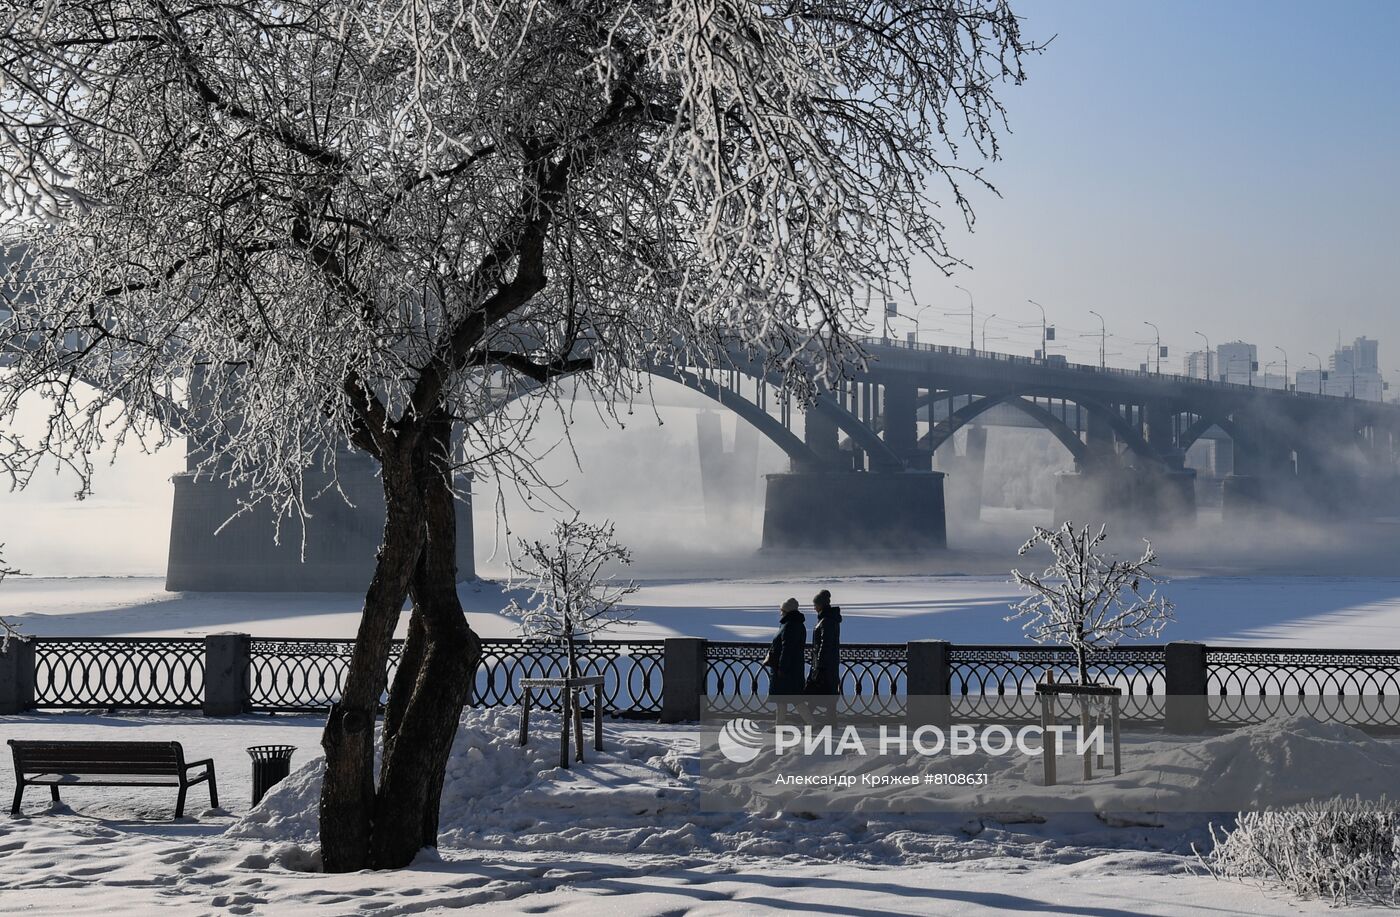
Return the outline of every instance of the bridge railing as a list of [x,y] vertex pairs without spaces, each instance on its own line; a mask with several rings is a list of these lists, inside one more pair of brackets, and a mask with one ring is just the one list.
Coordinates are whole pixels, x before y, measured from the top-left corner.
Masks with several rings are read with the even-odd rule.
[[894,339],[895,338],[861,337],[864,344],[924,352],[1013,363],[1033,367],[1066,370],[1146,380],[1162,380],[1243,392],[1262,393],[1275,392],[1308,399],[1351,401],[1351,398],[1304,391],[1295,388],[1281,389],[1222,381],[1173,373],[1145,372],[1138,370],[1067,362],[1057,362],[1021,355]]
[[[197,638],[36,638],[12,641],[0,658],[0,714],[59,709],[144,710],[201,710],[208,715],[323,711],[340,696],[354,643],[349,640],[255,638],[237,633]],[[1122,688],[1128,720],[1185,724],[1184,732],[1216,725],[1240,725],[1291,712],[1375,730],[1400,730],[1400,650],[1306,650],[1178,644],[1125,646],[1090,657],[1090,678]],[[905,716],[910,695],[947,697],[951,719],[968,722],[1031,722],[1036,716],[1034,688],[1040,682],[1076,680],[1074,653],[1064,648],[1017,645],[965,645],[932,640],[901,644],[848,644],[841,651],[842,710],[867,716]],[[578,656],[583,674],[604,676],[604,707],[611,716],[693,720],[705,702],[713,710],[757,716],[769,714],[766,642],[665,639],[581,643]],[[562,675],[566,662],[560,646],[516,639],[487,639],[473,680],[472,703],[490,707],[519,704],[522,677]],[[1201,700],[1197,718],[1176,716],[1171,706],[1183,697]],[[401,648],[396,642],[390,656],[385,685],[392,684]],[[543,703],[557,707],[558,698],[550,694]]]

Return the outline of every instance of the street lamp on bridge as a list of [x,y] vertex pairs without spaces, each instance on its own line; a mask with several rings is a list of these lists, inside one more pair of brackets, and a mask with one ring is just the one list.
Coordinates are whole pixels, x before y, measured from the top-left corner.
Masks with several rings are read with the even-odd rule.
[[1089,312],[1097,317],[1101,324],[1100,366],[1101,369],[1106,368],[1106,324],[1102,315],[1094,310],[1090,309]]
[[1281,346],[1275,345],[1274,349],[1278,350],[1283,356],[1284,376],[1284,390],[1289,391],[1289,379],[1288,356],[1286,351]]
[[986,352],[987,332],[987,325],[990,320],[996,317],[997,313],[992,313],[987,316],[984,319],[982,331],[982,350]]
[[921,326],[920,324],[922,313],[932,307],[931,305],[926,305],[917,310],[914,320],[915,326],[914,339],[915,343],[918,343]]
[[1042,337],[1041,358],[1042,362],[1048,362],[1048,349],[1047,351],[1048,340],[1047,327],[1048,329],[1046,312],[1043,306],[1030,298],[1026,301],[1037,306],[1041,313],[1042,317],[1041,330],[1042,328]]
[[969,350],[976,353],[975,327],[975,305],[972,294],[965,288],[961,286],[954,287],[967,294],[969,301]]
[[1193,331],[1193,334],[1200,336],[1205,343],[1206,363],[1205,375],[1208,380],[1213,380],[1211,368],[1213,352],[1208,337],[1203,333],[1199,331]]
[[1322,366],[1322,360],[1320,356],[1312,352],[1308,352],[1307,355],[1312,356],[1316,359],[1318,364],[1317,377],[1317,394],[1322,395],[1322,390],[1323,373]]
[[1160,361],[1161,355],[1160,332],[1158,328],[1154,323],[1144,320],[1143,323],[1153,328],[1155,335],[1154,353],[1156,354],[1156,374],[1160,375]]

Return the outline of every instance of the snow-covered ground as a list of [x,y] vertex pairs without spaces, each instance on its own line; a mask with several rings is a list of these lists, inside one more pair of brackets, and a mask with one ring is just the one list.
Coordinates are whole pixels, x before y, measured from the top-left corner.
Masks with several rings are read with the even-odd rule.
[[[835,914],[991,914],[1012,911],[1115,917],[1132,914],[1312,914],[1328,910],[1319,903],[1296,904],[1276,893],[1191,873],[1190,845],[1205,840],[1204,816],[1098,817],[1089,813],[1058,815],[884,815],[869,812],[814,815],[706,811],[699,794],[701,763],[692,729],[609,724],[606,751],[566,772],[554,768],[549,718],[541,720],[540,737],[523,750],[513,744],[514,714],[507,711],[468,712],[449,770],[444,802],[442,847],[403,871],[332,876],[315,872],[315,802],[319,780],[314,717],[241,718],[214,722],[190,716],[26,716],[5,722],[8,736],[121,734],[132,739],[180,738],[190,754],[215,756],[225,809],[203,811],[196,795],[190,818],[169,822],[173,793],[168,789],[68,790],[62,807],[50,811],[46,794],[34,793],[20,819],[0,818],[0,913],[55,914],[396,914],[445,913],[470,905],[484,913],[538,914],[691,915],[803,912]],[[296,771],[250,813],[245,745],[282,741],[300,746]],[[1206,778],[1230,756],[1223,746],[1181,741],[1141,753],[1173,756]],[[1265,736],[1281,753],[1306,764],[1329,739],[1306,731]],[[1400,753],[1383,743],[1362,743],[1360,754]],[[8,774],[0,776],[0,794],[9,794]]]
[[[1091,813],[1036,816],[1033,781],[1023,779],[1016,815],[965,811],[955,815],[802,817],[706,812],[697,808],[692,729],[610,723],[607,753],[566,774],[549,766],[556,744],[541,738],[521,753],[508,739],[513,711],[484,711],[463,733],[441,851],[398,873],[316,874],[311,828],[320,727],[316,717],[284,716],[215,720],[183,715],[38,714],[0,719],[0,737],[178,738],[190,757],[215,757],[224,810],[203,810],[207,798],[192,792],[189,818],[172,823],[173,790],[76,789],[65,792],[65,808],[49,813],[46,792],[30,790],[21,819],[0,814],[0,914],[104,913],[259,914],[443,913],[469,905],[485,913],[688,915],[800,912],[835,914],[987,914],[1021,911],[1072,915],[1322,913],[1326,906],[1189,873],[1191,843],[1205,840],[1203,816],[1100,819]],[[637,624],[616,636],[643,638],[679,634],[756,640],[771,633],[778,603],[791,594],[806,602],[820,585],[831,589],[844,611],[848,642],[893,642],[934,636],[960,642],[1022,642],[1016,625],[1002,620],[1016,592],[1003,575],[776,576],[746,571],[743,576],[649,579],[635,598]],[[359,596],[344,594],[171,594],[154,578],[43,579],[9,579],[0,590],[0,613],[35,635],[181,635],[236,630],[259,635],[344,637],[354,634]],[[1178,610],[1166,638],[1258,645],[1400,647],[1400,576],[1184,575],[1166,587]],[[1343,739],[1327,747],[1371,756],[1347,762],[1278,742],[1278,755],[1332,781],[1319,792],[1345,791],[1352,775],[1385,781],[1396,746]],[[296,744],[298,772],[250,815],[249,744]],[[1129,738],[1128,754],[1155,756],[1158,772],[1208,775],[1207,758],[1222,767],[1243,740],[1207,748]],[[485,580],[460,587],[474,626],[488,636],[514,635],[516,623],[498,614],[505,601],[500,585]],[[8,800],[13,783],[8,768],[0,768],[0,799]]]
[[[847,642],[894,642],[931,637],[969,643],[1021,643],[1019,624],[1002,620],[1018,594],[1006,575],[947,575],[703,578],[648,580],[629,602],[637,608],[634,626],[617,629],[613,636],[643,638],[684,635],[721,639],[760,639],[772,634],[780,602],[791,594],[807,605],[818,588],[830,588],[845,617],[843,636]],[[0,591],[0,614],[36,636],[188,635],[233,630],[264,636],[350,637],[355,632],[360,596],[334,593],[167,593],[158,578],[34,578],[8,579]],[[1165,631],[1165,639],[1202,640],[1224,644],[1335,647],[1400,648],[1400,577],[1396,576],[1179,576],[1163,589],[1176,604],[1176,621]],[[497,582],[464,583],[459,590],[474,627],[485,636],[517,635],[519,622],[498,613],[507,602]]]

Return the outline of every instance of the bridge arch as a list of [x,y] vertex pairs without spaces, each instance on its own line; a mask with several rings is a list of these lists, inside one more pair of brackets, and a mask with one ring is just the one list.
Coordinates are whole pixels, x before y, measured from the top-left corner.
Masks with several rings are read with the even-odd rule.
[[[1007,404],[1023,412],[1055,436],[1081,465],[1094,463],[1100,457],[1060,418],[1036,404],[1027,397],[1027,393],[1011,392],[997,395],[987,395],[956,410],[944,420],[932,425],[929,433],[921,439],[921,446],[927,446],[930,452],[935,451],[956,433],[960,428],[985,412],[1001,404]],[[1103,405],[1089,401],[1074,401],[1081,409],[1105,421],[1128,446],[1131,452],[1154,465],[1164,465],[1164,460],[1119,413]]]
[[955,411],[946,419],[931,426],[930,432],[922,438],[921,445],[927,447],[929,452],[934,452],[951,438],[960,428],[994,407],[1004,404],[1017,408],[1054,435],[1071,454],[1078,464],[1092,460],[1092,454],[1088,447],[1062,419],[1019,394],[1006,394],[985,396]]
[[1145,460],[1151,467],[1162,467],[1168,463],[1161,453],[1146,441],[1139,430],[1130,423],[1116,410],[1106,405],[1090,400],[1083,400],[1074,402],[1091,415],[1107,422],[1118,438],[1124,442],[1134,457]]
[[652,369],[651,375],[672,381],[708,397],[734,413],[740,418],[754,427],[787,455],[795,468],[814,469],[830,467],[831,463],[823,459],[800,438],[765,410],[744,397],[712,380],[703,378],[688,370],[676,368]]
[[[828,393],[814,396],[803,408],[823,416],[870,456],[872,468],[895,470],[904,468],[904,460],[890,448],[875,429],[863,422]],[[780,388],[784,381],[780,374],[760,368],[752,363],[733,367],[742,374]],[[803,442],[803,447],[816,458],[819,467],[832,468],[832,463],[813,452]],[[675,369],[659,367],[648,370],[654,375],[665,377]],[[765,411],[755,405],[753,410],[772,419]],[[699,377],[687,370],[680,370],[694,379]],[[774,420],[778,428],[787,429]],[[733,404],[726,400],[725,405]]]
[[1213,427],[1217,427],[1228,436],[1234,443],[1239,443],[1240,439],[1238,429],[1232,420],[1222,415],[1208,414],[1201,414],[1198,419],[1181,433],[1178,438],[1178,447],[1183,453],[1189,450],[1196,441]]
[[[848,465],[817,453],[805,441],[763,408],[734,390],[685,368],[653,365],[646,370],[649,375],[675,382],[707,397],[728,409],[753,426],[786,454],[796,470],[850,470]],[[903,460],[887,446],[877,433],[829,396],[817,395],[804,408],[824,416],[871,457],[873,467],[885,470],[903,469]],[[752,367],[737,368],[742,375],[776,386],[782,381],[775,373],[754,371]],[[523,397],[537,386],[530,385],[513,392],[511,398]]]

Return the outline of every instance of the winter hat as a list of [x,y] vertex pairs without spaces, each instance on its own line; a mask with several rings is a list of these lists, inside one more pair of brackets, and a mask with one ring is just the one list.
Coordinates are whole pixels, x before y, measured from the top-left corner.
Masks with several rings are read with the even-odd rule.
[[794,598],[789,598],[782,604],[781,609],[784,613],[799,611],[799,602]]
[[823,589],[814,597],[813,602],[814,605],[819,605],[830,604],[831,598],[831,594],[829,590]]

